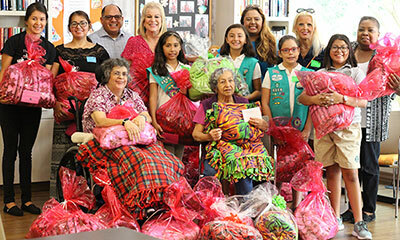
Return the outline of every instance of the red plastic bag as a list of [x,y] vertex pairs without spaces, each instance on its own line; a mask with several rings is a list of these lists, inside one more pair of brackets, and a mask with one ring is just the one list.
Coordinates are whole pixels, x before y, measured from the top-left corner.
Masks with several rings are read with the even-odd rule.
[[55,102],[55,98],[53,92],[53,75],[47,68],[41,65],[44,61],[43,57],[46,52],[44,48],[39,45],[41,40],[34,37],[29,34],[26,34],[25,43],[28,55],[28,60],[27,60],[11,65],[5,70],[2,81],[0,83],[0,103],[5,104],[18,104],[35,107],[53,108]]
[[187,182],[185,178],[181,178],[180,180],[167,187],[164,193],[164,202],[171,208],[168,212],[152,219],[146,222],[142,227],[142,232],[157,238],[169,240],[174,239],[186,239],[193,240],[197,239],[200,229],[192,220],[198,217],[202,207],[200,204],[200,200]]
[[85,213],[78,207],[81,206],[91,209],[94,205],[95,199],[88,186],[85,179],[81,176],[76,176],[76,172],[67,168],[61,167],[60,172],[59,171],[64,196],[65,202],[59,203],[53,198],[46,202],[42,208],[43,212],[39,216],[32,224],[26,238],[33,238],[66,234],[88,231],[93,231],[107,228],[108,227],[94,215]]
[[168,101],[157,109],[156,115],[157,121],[165,133],[170,133],[179,135],[179,143],[187,145],[193,144],[192,133],[195,125],[193,121],[193,118],[197,110],[197,108],[186,96],[179,92]]
[[197,196],[201,201],[202,209],[200,212],[201,218],[200,216],[199,226],[202,227],[206,223],[212,221],[221,214],[215,209],[211,207],[214,203],[220,200],[225,198],[222,190],[222,186],[220,182],[216,177],[212,176],[208,176],[200,179],[193,189],[193,190]]
[[[336,91],[341,94],[354,97],[359,96],[358,88],[354,80],[350,77],[344,74],[335,72],[312,72],[298,71],[296,74],[300,82],[306,91],[307,95],[313,96],[317,94],[330,92],[332,91]],[[316,136],[318,139],[327,134],[336,130],[342,130],[350,125],[354,116],[354,107],[343,104],[337,104],[327,107],[323,107],[316,105],[312,105],[309,109],[315,130],[316,130]]]
[[96,211],[95,216],[99,219],[106,225],[111,228],[124,227],[132,229],[140,232],[140,227],[137,221],[127,209],[122,204],[111,186],[111,181],[105,169],[99,169],[94,172],[93,177],[94,181],[100,186],[103,187],[102,194],[103,199],[105,203],[101,208]]
[[[55,93],[57,101],[62,102],[69,106],[69,102],[67,100],[69,96],[74,96],[82,101],[88,98],[92,90],[95,89],[98,83],[95,77],[95,73],[84,72],[80,72],[73,66],[65,60],[59,57],[59,61],[65,72],[57,76],[54,80],[54,85]],[[68,111],[69,107],[63,109],[68,115],[66,119],[62,120],[74,120],[74,115]],[[56,117],[58,116],[54,116],[56,121],[59,122],[61,120]]]
[[289,182],[295,173],[304,167],[307,160],[314,160],[314,154],[312,150],[308,144],[303,138],[299,130],[291,126],[290,118],[280,117],[275,117],[270,122],[270,126],[268,130],[268,134],[272,136],[274,140],[278,140],[284,144],[278,145],[276,172],[276,178],[278,182]]
[[309,161],[303,169],[301,170],[292,178],[291,183],[294,189],[298,191],[311,191],[299,205],[295,211],[295,216],[299,229],[299,233],[303,239],[329,239],[334,237],[338,231],[338,223],[334,212],[326,195],[326,189],[324,184],[322,181],[322,163],[313,161]]
[[181,89],[188,89],[192,87],[192,85],[190,81],[190,74],[188,69],[182,69],[182,70],[171,72],[170,75],[172,77],[176,83],[178,88]]
[[199,167],[199,146],[185,146],[183,155],[182,160],[185,166],[185,171],[184,175],[190,186],[194,187],[198,181],[200,172]]

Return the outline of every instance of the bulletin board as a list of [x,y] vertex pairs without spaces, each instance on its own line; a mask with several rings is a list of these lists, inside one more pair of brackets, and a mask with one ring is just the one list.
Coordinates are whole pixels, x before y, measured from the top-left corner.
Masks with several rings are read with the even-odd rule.
[[[49,6],[49,14],[52,18],[49,39],[55,46],[65,43],[69,43],[70,39],[65,39],[65,36],[68,36],[68,21],[64,20],[69,17],[70,13],[76,10],[83,10],[88,14],[91,21],[92,26],[95,24],[100,24],[100,20],[103,0],[52,0]],[[82,5],[88,6],[84,10]],[[79,4],[75,4],[75,1],[81,3]],[[68,16],[64,16],[65,12]]]
[[[210,2],[213,0],[160,0],[159,2],[164,8],[164,12],[165,12],[167,29],[170,30],[176,31],[182,35],[180,36],[184,36],[188,34],[195,34],[201,37],[207,37],[211,40],[211,8],[212,4]],[[137,33],[139,27],[141,16],[142,10],[145,4],[155,0],[136,0],[136,4],[135,9],[136,9],[135,32]]]

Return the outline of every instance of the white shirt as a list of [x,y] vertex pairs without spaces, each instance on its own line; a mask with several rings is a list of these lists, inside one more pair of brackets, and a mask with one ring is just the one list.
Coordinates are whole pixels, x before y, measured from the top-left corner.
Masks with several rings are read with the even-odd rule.
[[[297,64],[295,68],[294,68],[290,73],[288,69],[284,67],[283,63],[282,63],[278,65],[279,70],[285,70],[285,72],[288,78],[290,93],[289,98],[291,116],[293,113],[295,98],[294,93],[296,84],[297,83],[292,81],[293,76],[296,76],[295,72],[297,71],[301,71],[302,66],[299,64]],[[271,82],[269,74],[269,71],[267,71],[265,75],[264,79],[262,83],[262,88],[271,89]]]
[[[361,108],[361,127],[366,128],[366,118],[367,112],[366,108]],[[358,66],[361,70],[362,71],[366,74],[367,74],[369,62],[370,61],[363,63],[358,63]]]
[[[152,74],[150,74],[149,78],[149,82],[152,83],[156,83],[158,87],[157,92],[158,96],[157,101],[157,109],[168,101],[170,98],[166,92],[160,87]],[[179,61],[178,64],[176,68],[175,69],[170,65],[167,63],[166,62],[166,67],[169,73],[170,72],[174,72],[182,69],[183,66],[187,66]]]

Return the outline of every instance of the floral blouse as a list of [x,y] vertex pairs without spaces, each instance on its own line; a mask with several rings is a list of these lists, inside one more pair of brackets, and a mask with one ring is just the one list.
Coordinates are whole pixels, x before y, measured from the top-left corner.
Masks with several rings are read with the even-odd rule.
[[109,113],[112,108],[119,104],[122,105],[128,100],[132,101],[135,105],[135,109],[137,113],[140,113],[147,110],[147,109],[139,95],[139,94],[127,88],[125,88],[122,96],[120,102],[118,102],[116,97],[106,85],[99,87],[93,91],[86,102],[82,119],[82,123],[84,132],[91,132],[94,127],[95,127],[95,123],[91,116],[94,111],[100,111],[105,113]]

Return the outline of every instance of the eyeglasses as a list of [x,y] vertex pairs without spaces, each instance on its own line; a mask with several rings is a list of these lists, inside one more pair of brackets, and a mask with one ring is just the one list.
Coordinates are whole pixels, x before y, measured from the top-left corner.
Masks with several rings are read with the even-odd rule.
[[286,54],[290,52],[294,52],[298,51],[299,47],[294,47],[290,48],[282,48],[280,51]]
[[106,15],[102,17],[107,20],[112,20],[112,18],[113,18],[118,21],[119,20],[123,19],[122,18],[122,15]]
[[339,50],[342,50],[340,51],[345,52],[349,50],[349,47],[345,46],[333,46],[331,49],[336,52]]
[[79,22],[80,23],[74,21],[74,23],[73,21],[70,25],[71,28],[76,28],[78,25],[82,27],[83,28],[85,28],[88,24],[88,22],[87,21],[83,21]]
[[311,14],[315,13],[315,10],[312,8],[299,8],[295,11],[298,13],[305,12],[311,13]]
[[127,77],[128,75],[128,73],[127,72],[123,72],[115,71],[111,73],[113,74],[113,75],[118,77],[122,76],[123,77]]

